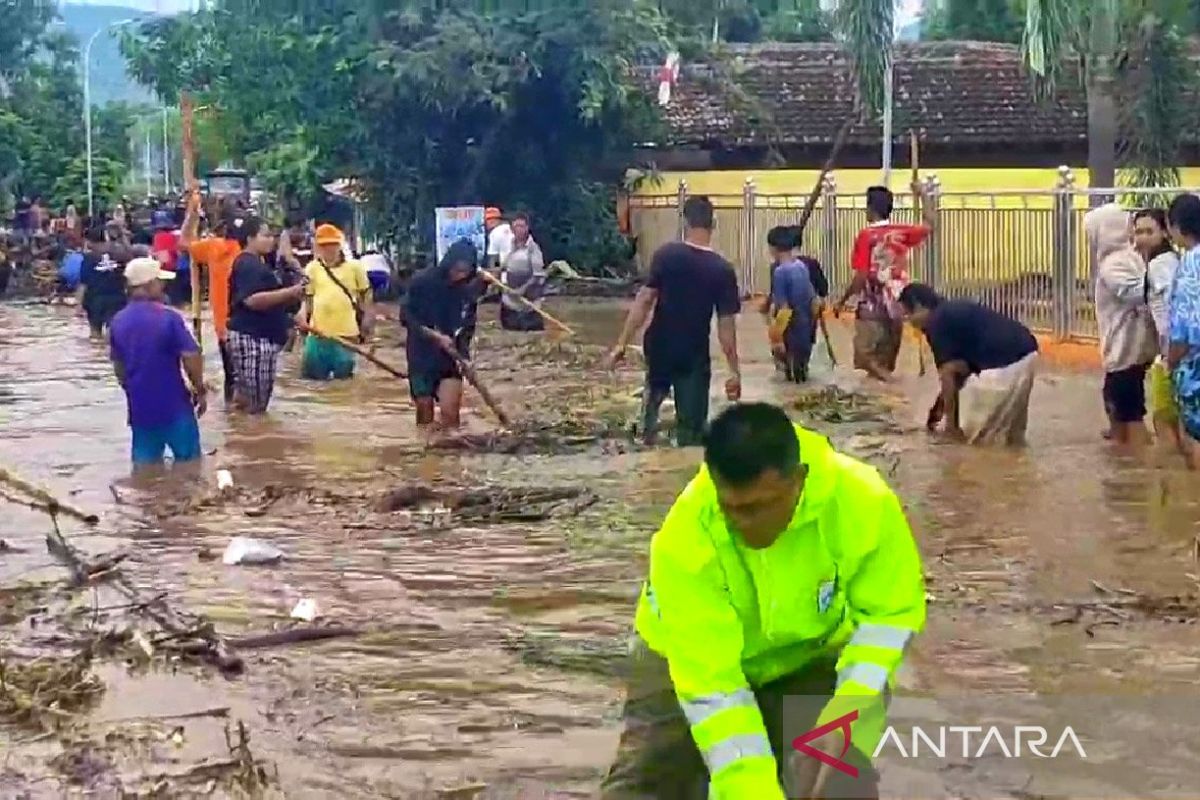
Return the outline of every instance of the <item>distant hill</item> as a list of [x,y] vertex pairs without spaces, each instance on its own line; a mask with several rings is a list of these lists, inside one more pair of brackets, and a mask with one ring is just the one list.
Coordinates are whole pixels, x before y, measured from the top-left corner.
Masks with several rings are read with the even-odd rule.
[[[92,100],[95,105],[102,105],[111,101],[126,101],[134,103],[151,102],[155,99],[152,92],[139,84],[126,73],[124,59],[120,52],[116,32],[110,31],[99,36],[92,48],[90,63]],[[136,9],[118,5],[85,5],[63,4],[60,8],[60,15],[66,27],[77,37],[81,51],[90,37],[97,31],[108,27],[117,22],[145,14]]]

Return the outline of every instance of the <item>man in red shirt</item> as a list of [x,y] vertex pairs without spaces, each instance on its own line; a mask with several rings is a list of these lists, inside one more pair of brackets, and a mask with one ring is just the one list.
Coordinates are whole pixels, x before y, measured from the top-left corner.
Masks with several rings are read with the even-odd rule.
[[[898,301],[899,294],[909,282],[908,252],[926,239],[932,231],[933,219],[931,204],[924,202],[924,225],[907,225],[890,222],[895,197],[887,187],[873,186],[867,190],[866,201],[868,225],[858,233],[852,252],[853,279],[834,308],[835,316],[853,295],[858,295],[854,341],[854,366],[881,381],[890,381],[895,370],[903,333],[903,314]],[[923,189],[917,183],[912,189],[923,197]]]
[[[180,243],[180,232],[176,229],[173,217],[167,210],[156,210],[152,217],[155,230],[152,241],[151,250],[153,256],[165,271],[173,273],[177,272]],[[189,287],[185,286],[183,281],[172,281],[167,284],[167,296],[171,304],[178,306],[186,301]]]

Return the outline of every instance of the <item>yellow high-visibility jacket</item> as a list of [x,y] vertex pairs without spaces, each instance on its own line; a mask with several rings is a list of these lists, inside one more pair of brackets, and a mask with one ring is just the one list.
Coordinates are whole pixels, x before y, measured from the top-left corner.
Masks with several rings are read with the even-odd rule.
[[797,671],[817,659],[837,658],[837,689],[817,724],[834,720],[850,710],[862,710],[851,737],[861,751],[867,737],[879,738],[883,730],[883,695],[911,640],[925,622],[925,590],[919,554],[898,499],[874,468],[835,451],[824,437],[797,427],[802,460],[809,468],[802,496],[787,531],[767,550],[752,550],[727,528],[710,475],[704,467],[683,491],[652,540],[649,574],[638,605],[635,628],[651,649],[667,659],[675,691],[710,773],[710,797],[725,800],[784,800],[775,761],[752,689]]

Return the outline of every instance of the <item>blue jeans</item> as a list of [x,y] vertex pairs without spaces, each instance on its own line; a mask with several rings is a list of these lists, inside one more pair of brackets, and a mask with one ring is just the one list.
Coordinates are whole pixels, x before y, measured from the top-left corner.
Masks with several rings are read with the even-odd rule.
[[150,427],[140,426],[132,426],[132,460],[135,465],[163,463],[165,451],[169,448],[176,463],[199,459],[201,455],[200,436],[197,420],[194,415],[188,414],[167,425]]

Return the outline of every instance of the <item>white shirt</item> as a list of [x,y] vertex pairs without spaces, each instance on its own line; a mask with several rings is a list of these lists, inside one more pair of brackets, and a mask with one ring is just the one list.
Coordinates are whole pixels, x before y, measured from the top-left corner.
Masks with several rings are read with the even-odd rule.
[[498,257],[500,263],[504,263],[513,248],[514,236],[510,225],[506,222],[501,222],[488,234],[487,255]]
[[364,266],[367,272],[375,272],[390,273],[391,269],[388,263],[386,256],[380,253],[367,253],[359,260]]

